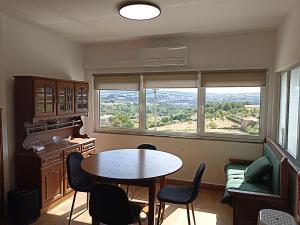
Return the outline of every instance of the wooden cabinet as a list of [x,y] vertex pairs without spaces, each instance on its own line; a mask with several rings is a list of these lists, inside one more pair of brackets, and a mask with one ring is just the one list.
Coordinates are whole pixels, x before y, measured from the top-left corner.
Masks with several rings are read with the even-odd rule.
[[63,196],[63,161],[56,163],[44,168],[42,168],[41,178],[42,184],[42,206],[44,207],[59,199]]
[[33,119],[37,119],[54,118],[54,117],[70,115],[70,117],[75,116],[86,115],[88,112],[88,99],[89,85],[87,82],[62,80],[48,78],[29,76],[16,76],[15,79],[15,110],[19,112],[23,111],[24,115],[21,117],[23,123],[19,126],[24,126],[24,120],[30,121]]
[[34,79],[34,97],[35,113],[35,117],[44,117],[55,116],[56,114],[56,82],[53,80],[46,79],[42,79],[38,78],[40,79]]
[[70,82],[57,81],[57,115],[60,115],[73,114],[75,110],[74,109],[74,83]]
[[75,112],[78,113],[87,113],[88,111],[88,97],[89,87],[87,83],[75,83]]

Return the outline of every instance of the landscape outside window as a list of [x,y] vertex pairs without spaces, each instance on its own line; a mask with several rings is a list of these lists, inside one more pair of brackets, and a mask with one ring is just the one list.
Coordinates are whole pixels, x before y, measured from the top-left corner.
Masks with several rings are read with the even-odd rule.
[[146,129],[150,131],[167,132],[174,132],[193,133],[197,133],[197,88],[154,88],[152,89],[146,89]]
[[205,107],[205,132],[209,132],[227,134],[252,135],[259,135],[260,127],[259,128],[260,120],[260,87],[220,87],[218,88],[206,88]]
[[100,127],[115,128],[139,128],[139,91],[115,90],[100,90],[99,96],[100,100]]

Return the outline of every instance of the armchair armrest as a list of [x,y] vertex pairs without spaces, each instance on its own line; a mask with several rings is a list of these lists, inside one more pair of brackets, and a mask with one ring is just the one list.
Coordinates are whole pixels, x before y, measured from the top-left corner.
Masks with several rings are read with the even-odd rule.
[[248,160],[240,159],[229,158],[229,162],[231,163],[238,164],[242,164],[249,165],[255,161]]

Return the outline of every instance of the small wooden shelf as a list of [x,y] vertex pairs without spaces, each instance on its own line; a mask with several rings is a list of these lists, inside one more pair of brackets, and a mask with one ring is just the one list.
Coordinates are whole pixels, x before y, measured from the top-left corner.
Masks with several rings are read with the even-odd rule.
[[50,130],[54,130],[66,128],[76,127],[81,126],[82,122],[81,120],[75,120],[71,121],[65,122],[53,124],[48,124],[37,126],[30,127],[26,128],[27,135],[38,133],[46,132]]

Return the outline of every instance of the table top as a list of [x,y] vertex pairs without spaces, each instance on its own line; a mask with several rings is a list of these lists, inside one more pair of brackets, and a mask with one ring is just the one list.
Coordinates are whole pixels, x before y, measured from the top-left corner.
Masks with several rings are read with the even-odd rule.
[[120,180],[135,180],[148,179],[160,177],[168,175],[174,173],[179,170],[182,166],[182,160],[178,157],[172,154],[165,152],[156,150],[138,149],[119,149],[117,150],[113,150],[101,152],[87,158],[83,160],[81,165],[83,170],[94,176],[105,178]]

